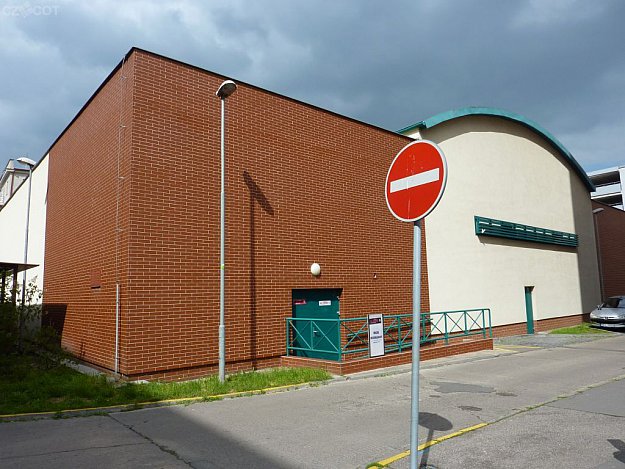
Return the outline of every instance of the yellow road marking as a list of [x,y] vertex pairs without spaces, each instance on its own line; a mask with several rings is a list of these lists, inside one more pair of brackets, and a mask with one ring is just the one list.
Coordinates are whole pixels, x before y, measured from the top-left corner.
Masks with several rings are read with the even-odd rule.
[[[462,429],[458,431],[426,442],[418,446],[416,450],[420,451],[449,439],[453,438],[489,425],[488,423],[483,423],[473,426]],[[383,467],[388,465],[410,455],[410,450],[408,450],[388,458],[377,462],[377,464]]]
[[378,462],[377,465],[384,467],[394,462],[410,455],[411,451],[407,450],[394,456]]
[[505,344],[507,345],[495,345],[493,349],[513,350],[520,349],[540,349],[544,347],[536,346],[515,345],[509,345]]

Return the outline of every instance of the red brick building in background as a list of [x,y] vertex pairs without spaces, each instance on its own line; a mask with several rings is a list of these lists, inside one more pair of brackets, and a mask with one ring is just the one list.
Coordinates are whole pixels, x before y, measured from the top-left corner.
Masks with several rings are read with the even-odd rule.
[[592,204],[597,234],[598,254],[600,258],[600,271],[603,299],[610,296],[625,295],[625,212],[605,204],[593,201]]
[[[82,360],[114,371],[117,346],[119,373],[130,378],[189,378],[216,372],[218,360],[219,291],[220,101],[214,94],[225,77],[133,47],[50,148],[45,262],[44,307],[49,315],[62,318],[62,345]],[[341,317],[360,316],[370,312],[410,313],[412,281],[412,225],[398,222],[389,214],[382,191],[390,161],[411,139],[240,82],[237,92],[227,100],[226,137],[226,371],[277,365],[285,350],[285,318],[290,317],[293,289],[341,288]],[[429,311],[427,268],[423,254],[422,310]],[[309,268],[314,261],[321,265],[322,275],[313,278]]]

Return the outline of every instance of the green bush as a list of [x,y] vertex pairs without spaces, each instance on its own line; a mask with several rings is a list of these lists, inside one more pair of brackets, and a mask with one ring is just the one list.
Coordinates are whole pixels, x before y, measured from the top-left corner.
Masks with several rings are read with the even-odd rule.
[[5,355],[15,352],[17,349],[19,330],[18,324],[19,322],[19,317],[17,309],[12,303],[0,303],[0,353]]
[[[26,285],[25,296],[25,305],[12,305],[10,295],[13,281],[9,280],[9,284],[5,290],[5,296],[0,303],[0,353],[7,355],[19,353],[32,355],[37,367],[41,369],[49,369],[57,366],[71,357],[62,349],[60,338],[54,329],[50,327],[41,327],[41,304],[42,292],[38,289],[35,277]],[[17,284],[16,289],[16,297],[21,300],[21,284]]]

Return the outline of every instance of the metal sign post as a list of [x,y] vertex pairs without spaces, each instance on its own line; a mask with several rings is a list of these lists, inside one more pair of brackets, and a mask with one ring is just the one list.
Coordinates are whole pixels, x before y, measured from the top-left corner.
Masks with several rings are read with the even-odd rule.
[[412,308],[413,312],[412,323],[413,323],[412,352],[411,409],[410,450],[410,469],[417,469],[418,426],[419,410],[419,371],[420,349],[420,338],[421,332],[420,321],[421,287],[421,220],[414,221],[413,240],[413,301]]
[[421,324],[421,220],[433,210],[441,199],[447,181],[447,167],[445,158],[439,147],[432,142],[420,140],[411,143],[402,149],[397,155],[390,166],[386,181],[385,195],[387,204],[392,214],[401,221],[414,222],[413,243],[412,353],[410,456],[410,469],[417,469],[417,461],[419,405],[419,371]]

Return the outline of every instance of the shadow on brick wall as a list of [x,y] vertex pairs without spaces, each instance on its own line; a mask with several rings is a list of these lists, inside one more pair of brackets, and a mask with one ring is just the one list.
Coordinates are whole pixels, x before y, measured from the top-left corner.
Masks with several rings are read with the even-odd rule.
[[48,303],[43,305],[41,323],[42,327],[50,327],[54,329],[58,335],[59,339],[61,339],[64,328],[67,306],[66,304],[52,304]]
[[249,222],[250,238],[249,245],[250,267],[249,285],[250,299],[250,357],[252,361],[252,365],[256,368],[257,354],[257,299],[256,276],[256,205],[260,206],[263,212],[273,217],[274,213],[273,208],[263,192],[247,171],[243,171],[243,178],[249,191]]

